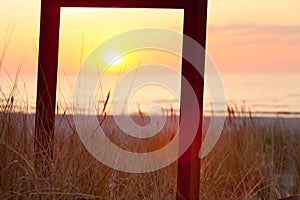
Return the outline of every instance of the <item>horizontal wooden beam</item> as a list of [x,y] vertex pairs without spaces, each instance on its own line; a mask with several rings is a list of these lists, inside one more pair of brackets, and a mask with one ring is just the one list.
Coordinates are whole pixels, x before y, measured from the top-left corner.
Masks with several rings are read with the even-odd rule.
[[172,8],[183,9],[186,3],[185,2],[187,1],[183,0],[60,0],[61,2],[61,6],[64,7],[92,7],[123,8]]

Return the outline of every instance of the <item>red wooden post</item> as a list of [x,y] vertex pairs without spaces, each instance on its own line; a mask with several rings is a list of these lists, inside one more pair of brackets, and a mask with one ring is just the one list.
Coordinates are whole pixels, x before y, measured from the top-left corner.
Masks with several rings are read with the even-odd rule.
[[[35,135],[35,150],[36,160],[35,165],[38,170],[50,171],[53,155],[53,144],[55,111],[57,74],[59,34],[60,7],[97,7],[140,8],[175,8],[184,9],[184,33],[192,38],[205,48],[206,31],[207,0],[108,0],[41,0],[41,18],[40,37],[39,51],[38,74]],[[202,119],[199,122],[199,128],[195,139],[190,147],[180,158],[178,164],[178,193],[185,199],[198,199],[199,191],[200,161],[198,157],[198,153],[200,149],[201,141]],[[191,64],[183,60],[182,65],[182,74],[189,81],[197,95],[200,109],[202,113],[203,95],[203,78]],[[185,105],[184,102],[189,100],[185,98],[185,90],[182,89],[181,105]],[[191,107],[181,106],[181,111],[188,112],[194,109]],[[204,71],[204,55],[193,55],[203,57],[203,64],[198,71]],[[183,52],[188,50],[183,43]]]
[[35,128],[35,140],[34,144],[35,150],[35,166],[38,171],[42,173],[43,176],[47,176],[51,169],[53,154],[54,130],[55,111],[56,95],[57,72],[58,56],[59,27],[60,17],[60,1],[54,0],[41,0],[41,13],[40,36],[39,50],[38,73],[37,94]]
[[[177,185],[178,195],[177,199],[181,199],[194,200],[199,199],[199,192],[200,188],[199,184],[200,180],[200,160],[198,156],[200,150],[202,137],[203,94],[204,82],[203,78],[199,72],[204,74],[205,52],[202,52],[202,55],[192,55],[197,57],[201,57],[202,66],[193,66],[185,60],[182,61],[182,74],[190,83],[197,96],[199,109],[201,111],[200,115],[200,119],[198,123],[198,131],[191,145],[179,159],[178,162],[178,178]],[[184,34],[194,39],[205,49],[206,37],[206,30],[207,8],[207,0],[192,0],[187,3],[184,10]],[[193,113],[195,109],[194,109],[193,105],[189,105],[189,96],[186,92],[185,85],[181,85],[181,112]],[[185,51],[189,53],[186,44],[183,39],[183,55]],[[195,67],[200,67],[200,69],[195,70]],[[182,139],[183,138],[179,138],[179,144]],[[188,134],[192,134],[190,133],[183,133],[183,135]],[[181,84],[184,84],[183,80]]]

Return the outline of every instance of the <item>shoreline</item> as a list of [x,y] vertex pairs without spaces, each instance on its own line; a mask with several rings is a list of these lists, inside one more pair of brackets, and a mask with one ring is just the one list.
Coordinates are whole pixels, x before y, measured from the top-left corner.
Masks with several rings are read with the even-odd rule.
[[[226,116],[224,126],[229,125],[232,123],[243,123],[247,122],[248,123],[252,122],[256,125],[263,126],[272,126],[276,125],[282,126],[288,130],[293,131],[300,131],[300,117],[290,117],[274,116],[274,117],[240,116],[232,117]],[[0,117],[2,117],[6,114],[11,114],[15,117],[20,117],[16,123],[24,122],[21,120],[26,120],[29,129],[34,129],[35,119],[35,114],[31,113],[15,112],[8,113],[10,112],[3,113],[5,112],[0,112]],[[73,119],[73,115],[68,114],[62,115],[64,114],[56,114],[55,119],[55,129],[70,129],[69,124],[74,123]],[[135,123],[141,126],[144,126],[148,124],[150,119],[149,116],[131,115],[132,118]],[[211,116],[203,116],[203,129],[206,129],[210,121]],[[173,123],[178,123],[179,117],[178,115],[175,115],[167,119],[166,123],[169,124],[171,119]],[[105,121],[109,123],[108,121],[114,120],[112,115],[107,115]],[[118,115],[115,117],[120,118],[125,117],[125,115]],[[94,116],[84,116],[90,118]]]

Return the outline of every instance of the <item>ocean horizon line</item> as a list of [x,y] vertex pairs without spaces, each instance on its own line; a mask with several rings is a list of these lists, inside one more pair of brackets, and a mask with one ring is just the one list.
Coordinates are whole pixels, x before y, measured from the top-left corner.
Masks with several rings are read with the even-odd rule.
[[[203,113],[203,117],[208,118],[213,117],[211,116],[219,117],[223,117],[224,112],[225,112],[225,117],[234,117],[239,118],[237,117],[248,118],[299,118],[300,120],[300,112],[296,111],[297,112],[279,111],[274,112],[270,111],[253,111],[255,112],[249,111],[233,111],[235,112],[230,114],[227,110],[225,111],[214,111],[214,115],[213,116],[211,111],[204,111]],[[127,114],[123,114],[121,113],[115,114],[107,112],[109,113],[104,114],[109,117],[116,116],[140,116],[147,117],[152,116],[156,117],[160,117],[162,116],[158,114],[154,114],[150,115],[150,113],[144,112],[138,113],[140,112],[135,112]],[[5,111],[3,109],[0,113],[15,113],[31,115],[35,115],[37,113],[34,111],[26,111],[22,110],[18,111],[14,110],[9,110]],[[62,116],[64,115],[68,116],[72,116],[76,115],[74,114],[68,110],[69,111],[61,112],[56,112],[55,115],[58,116]],[[179,117],[180,115],[179,109],[178,111],[174,109],[171,116]],[[80,114],[78,115],[87,116],[96,116],[98,117],[103,115],[99,114],[95,115],[89,114]],[[169,109],[165,116],[170,116],[170,111]]]

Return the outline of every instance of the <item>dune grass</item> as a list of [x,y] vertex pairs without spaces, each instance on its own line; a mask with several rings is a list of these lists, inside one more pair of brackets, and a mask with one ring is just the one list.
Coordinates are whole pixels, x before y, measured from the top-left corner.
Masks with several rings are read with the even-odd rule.
[[[142,174],[132,174],[116,171],[105,166],[95,159],[85,148],[78,137],[74,126],[68,115],[61,115],[55,131],[55,146],[53,168],[51,176],[44,178],[34,169],[33,138],[34,134],[32,124],[33,116],[23,112],[14,111],[13,101],[2,101],[0,116],[0,133],[1,137],[0,150],[0,199],[7,199],[176,199],[176,176],[177,164],[175,163],[163,169],[154,172]],[[255,118],[238,116],[233,109],[229,108],[229,115],[220,139],[211,153],[202,160],[200,184],[200,199],[276,199],[294,194],[300,193],[300,145],[300,133],[288,127],[278,119],[274,119],[274,123],[258,124]],[[174,130],[167,128],[158,142],[152,141],[147,141],[148,146],[143,143],[137,143],[135,151],[149,151],[143,148],[157,148],[156,144],[167,143],[172,137]],[[114,135],[116,142],[124,143],[124,138],[118,138]],[[128,140],[127,147],[133,147],[132,143]],[[105,125],[109,132],[110,127],[109,123]],[[62,124],[68,124],[68,128],[59,125]]]
[[[273,123],[257,123],[262,119],[257,119],[250,117],[243,117],[230,114],[224,129],[218,143],[208,157],[203,159],[201,173],[201,196],[204,195],[204,199],[277,199],[300,193],[299,182],[299,150],[300,134],[298,129],[294,130],[288,127],[279,119],[274,118]],[[234,113],[234,109],[230,110]]]

